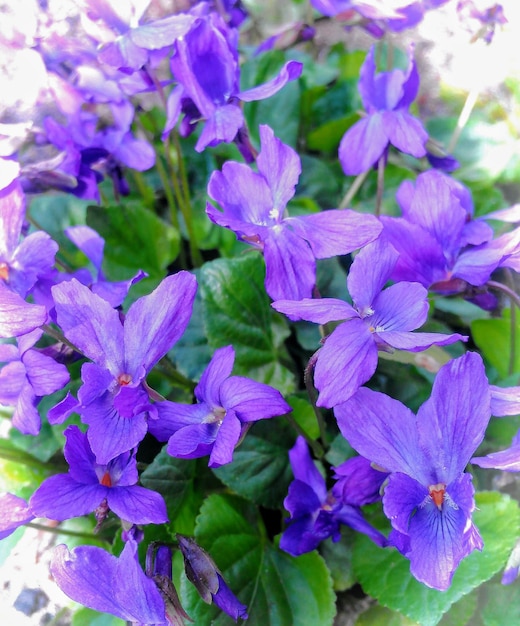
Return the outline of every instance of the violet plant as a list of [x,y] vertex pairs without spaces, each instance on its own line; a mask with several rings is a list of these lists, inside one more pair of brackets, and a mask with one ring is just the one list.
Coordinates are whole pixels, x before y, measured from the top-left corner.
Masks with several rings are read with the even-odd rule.
[[[302,18],[263,42],[257,39],[263,16],[241,0],[177,2],[175,12],[148,0],[86,0],[65,16],[47,2],[33,12],[34,31],[14,25],[0,36],[5,56],[19,63],[24,49],[38,68],[37,94],[0,109],[0,358],[0,538],[6,555],[31,527],[57,534],[49,574],[71,601],[72,623],[164,625],[252,623],[268,626],[332,626],[342,602],[360,623],[487,625],[518,611],[519,536],[520,406],[519,307],[520,212],[501,192],[518,192],[520,177],[517,160],[498,173],[486,174],[476,151],[461,149],[466,131],[422,106],[416,46],[400,41],[403,30],[414,42],[424,13],[454,6],[454,1],[295,1]],[[458,2],[460,18],[480,21],[484,46],[507,24],[501,5],[476,8],[473,2]],[[362,51],[348,52],[342,42],[320,44],[320,28],[331,21],[368,32],[375,41]],[[461,105],[453,95],[441,105],[457,116]],[[479,107],[472,113],[486,128],[495,122]]]

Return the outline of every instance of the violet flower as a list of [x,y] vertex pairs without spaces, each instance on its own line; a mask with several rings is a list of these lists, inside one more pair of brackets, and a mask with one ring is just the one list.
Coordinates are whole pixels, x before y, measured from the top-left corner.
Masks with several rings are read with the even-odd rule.
[[[512,445],[508,448],[499,452],[491,453],[483,457],[475,457],[471,459],[472,463],[481,467],[511,472],[516,472],[520,471],[520,429],[512,439]],[[506,388],[490,385],[491,403],[491,414],[497,417],[511,416],[520,414],[520,386]]]
[[475,549],[482,550],[483,542],[472,520],[472,513],[475,507],[471,477],[464,469],[483,438],[491,415],[489,387],[481,357],[476,353],[469,353],[444,365],[437,374],[430,398],[420,408],[416,417],[405,405],[383,394],[363,387],[347,402],[334,407],[341,432],[358,452],[390,473],[383,495],[383,508],[393,527],[389,540],[410,562],[412,575],[428,586],[440,590],[447,590],[461,560]]
[[263,124],[260,128],[261,150],[257,158],[258,174],[242,163],[226,162],[221,171],[213,172],[208,185],[208,195],[223,207],[223,212],[208,203],[206,211],[212,221],[235,232],[238,238],[262,251],[266,262],[265,289],[273,300],[285,299],[298,300],[311,297],[316,280],[316,260],[349,253],[376,239],[382,227],[376,218],[349,210],[330,210],[304,216],[290,217],[286,215],[286,205],[293,195],[301,170],[300,160],[295,151],[277,139],[270,127]]
[[10,493],[2,493],[0,496],[0,541],[10,535],[19,527],[33,520],[35,517],[29,507],[28,503],[22,498]]
[[31,234],[21,239],[25,216],[25,196],[19,182],[15,181],[6,188],[0,191],[0,283],[24,298],[35,284],[39,276],[48,271],[53,265],[58,246],[47,233],[40,231]]
[[90,448],[86,434],[82,433],[77,426],[69,426],[64,432],[66,439],[64,455],[69,465],[69,472],[65,474],[56,474],[46,479],[30,498],[30,508],[36,516],[61,521],[85,515],[95,511],[98,524],[102,522],[110,510],[123,520],[135,524],[160,524],[168,521],[164,500],[160,494],[137,485],[138,477],[136,458],[136,451],[123,453],[105,464],[99,464]]
[[[139,299],[131,306],[122,324],[118,311],[75,279],[52,287],[58,323],[66,337],[87,357],[94,362],[82,365],[81,375],[83,383],[78,393],[78,403],[71,402],[68,396],[63,402],[67,413],[76,410],[90,427],[87,434],[98,463],[105,464],[116,456],[137,446],[147,432],[148,417],[156,415],[154,406],[150,404],[149,389],[144,382],[147,374],[181,336],[189,322],[196,290],[196,278],[184,271],[165,278],[152,293]],[[58,412],[48,419],[55,423],[65,417]]]
[[9,290],[0,279],[0,338],[4,338],[17,337],[28,333],[43,325],[46,321],[47,317],[47,312],[44,306],[26,303],[26,301],[17,294]]
[[217,467],[232,462],[234,448],[255,421],[285,414],[292,410],[285,401],[279,391],[265,384],[241,376],[231,376],[235,355],[233,346],[226,346],[215,351],[194,392],[198,403],[190,405],[166,401],[155,404],[160,419],[149,422],[150,432],[161,441],[168,440],[167,452],[174,457],[190,459],[209,455],[209,467]]
[[194,539],[178,534],[176,536],[184,559],[186,576],[193,584],[204,601],[209,604],[213,603],[235,620],[248,618],[247,607],[240,602],[227,585],[215,563],[208,553],[195,543]]
[[[174,53],[170,62],[173,75],[179,84],[169,96],[167,106],[167,120],[163,137],[174,127],[182,111],[184,117],[180,126],[180,135],[186,136],[192,133],[199,121],[204,121],[204,127],[194,148],[200,153],[208,146],[215,146],[222,142],[233,142],[244,125],[244,117],[238,101],[250,102],[265,99],[276,93],[288,82],[298,78],[302,70],[302,64],[291,60],[283,66],[278,75],[266,83],[244,91],[239,90],[240,69],[237,49],[236,32],[229,29],[217,13],[213,13],[197,19],[188,33],[174,43]],[[239,141],[239,145],[250,162],[254,158]]]
[[417,95],[419,84],[419,77],[413,57],[413,49],[410,50],[408,67],[405,72],[399,69],[375,75],[374,46],[369,51],[360,71],[359,90],[367,115],[347,130],[340,143],[339,150],[339,159],[346,175],[357,175],[366,171],[384,155],[390,144],[405,153],[418,158],[426,155],[425,145],[428,139],[428,135],[421,122],[408,112],[409,107]]
[[324,344],[317,353],[314,381],[319,393],[317,404],[321,406],[332,407],[349,399],[363,383],[367,382],[376,370],[378,359],[378,350],[391,351],[395,349],[420,352],[434,345],[447,345],[467,338],[458,334],[420,333],[410,332],[425,324],[428,314],[428,295],[426,289],[417,283],[400,282],[385,289],[383,287],[392,274],[399,257],[398,253],[383,240],[379,239],[361,250],[355,258],[347,279],[347,286],[353,301],[353,306],[338,299],[326,298],[313,300],[305,298],[299,302],[280,300],[272,304],[273,308],[295,319],[301,319],[320,324],[336,321],[342,321],[326,339]]
[[[357,488],[353,490],[354,500],[349,499],[349,490],[344,488],[344,482],[334,486],[333,491],[327,491],[325,480],[315,465],[310,455],[308,447],[303,437],[298,437],[294,446],[288,453],[295,480],[290,484],[288,494],[284,501],[284,506],[291,515],[286,521],[289,525],[283,533],[280,542],[280,548],[295,557],[316,549],[321,542],[330,536],[334,542],[340,539],[340,525],[344,524],[367,535],[380,546],[386,545],[386,538],[364,519],[359,506],[375,500],[360,498]],[[378,471],[381,478],[376,487],[377,491],[386,475]],[[361,489],[366,493],[367,489]]]
[[112,614],[121,619],[144,626],[169,626],[165,613],[165,604],[160,591],[153,580],[144,573],[138,561],[137,544],[132,540],[128,540],[120,556],[116,557],[96,546],[80,546],[69,551],[66,545],[59,545],[55,548],[50,565],[50,571],[58,587],[71,599],[99,612]]
[[41,418],[37,406],[42,397],[53,393],[64,387],[69,380],[69,374],[67,368],[39,350],[32,348],[44,333],[40,329],[18,337],[18,345],[6,344],[0,344],[0,363],[5,363],[0,370],[0,404],[14,407],[12,418],[12,426],[24,434],[36,435],[40,432],[41,424]]
[[472,220],[472,203],[470,194],[463,186],[447,176],[435,171],[429,171],[418,175],[415,185],[407,180],[398,189],[397,200],[403,211],[403,218],[383,216],[384,236],[400,254],[392,275],[393,280],[414,280],[435,292],[447,295],[460,293],[484,308],[494,308],[497,300],[490,294],[484,293],[477,298],[474,287],[483,287],[494,271],[519,248],[519,231],[507,234],[492,242],[493,232],[491,227],[482,220]]

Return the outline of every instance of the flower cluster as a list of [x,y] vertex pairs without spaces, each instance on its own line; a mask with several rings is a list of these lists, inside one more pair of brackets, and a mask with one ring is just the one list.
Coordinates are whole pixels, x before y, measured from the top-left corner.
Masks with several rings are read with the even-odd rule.
[[[62,522],[87,515],[93,533],[112,547],[58,545],[51,560],[51,575],[66,595],[90,608],[144,626],[182,626],[186,619],[209,625],[219,609],[234,619],[267,623],[270,615],[284,615],[283,623],[302,621],[298,598],[280,599],[279,579],[288,576],[287,593],[313,591],[308,571],[326,566],[316,554],[298,560],[331,538],[324,555],[342,539],[344,526],[372,540],[374,550],[409,560],[411,575],[428,587],[445,592],[466,556],[487,549],[476,519],[475,489],[490,480],[485,470],[520,472],[520,432],[502,452],[485,438],[490,419],[520,413],[515,336],[520,244],[520,206],[484,212],[475,209],[470,188],[447,173],[456,168],[455,158],[431,153],[433,143],[420,116],[410,113],[420,85],[414,45],[407,47],[407,68],[376,72],[376,46],[367,50],[357,87],[365,112],[339,121],[334,162],[318,170],[316,155],[305,154],[319,97],[330,97],[311,57],[303,51],[261,58],[272,47],[283,48],[281,34],[254,48],[241,30],[249,15],[239,0],[180,1],[171,15],[151,0],[82,0],[82,13],[62,15],[52,3],[35,12],[30,24],[0,33],[0,48],[17,68],[30,61],[35,86],[24,102],[14,99],[0,111],[0,401],[15,432],[6,450],[25,444],[25,459],[45,469],[38,485],[0,494],[0,540],[37,518]],[[412,27],[447,0],[404,2],[310,0],[315,10],[378,36]],[[292,141],[274,113],[254,103],[302,91],[301,123]],[[500,4],[481,12],[470,2],[458,2],[485,26],[489,44],[496,24],[506,23]],[[344,201],[330,202],[328,171],[357,177]],[[400,166],[394,192],[401,216],[384,196],[384,172],[394,160]],[[378,179],[374,214],[354,194],[373,175]],[[511,339],[508,365],[492,351],[505,332],[504,321]],[[503,582],[512,583],[520,568],[517,546],[509,559]],[[186,565],[178,593],[172,567],[175,549]],[[298,22],[291,44],[301,39],[311,42],[316,30]],[[54,216],[53,200],[65,198],[72,204]],[[496,334],[482,339],[476,319]],[[484,567],[478,576],[487,581],[497,572]],[[250,251],[248,273],[240,256]],[[498,319],[510,303],[510,318]]]

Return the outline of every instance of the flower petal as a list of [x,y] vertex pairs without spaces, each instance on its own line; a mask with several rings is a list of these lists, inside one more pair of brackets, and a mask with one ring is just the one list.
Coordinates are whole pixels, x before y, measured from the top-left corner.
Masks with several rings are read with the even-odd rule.
[[105,300],[94,294],[86,287],[73,278],[52,287],[52,293],[55,303],[58,323],[67,338],[86,356],[102,367],[109,370],[115,375],[119,374],[123,365],[123,330],[118,311],[112,308]]
[[325,324],[331,321],[341,321],[360,316],[356,310],[350,305],[342,300],[330,298],[316,299],[305,298],[299,301],[285,300],[286,299],[274,301],[271,306],[276,310],[288,316],[294,320],[305,320],[320,324]]
[[123,520],[136,524],[148,524],[152,523],[157,524],[168,522],[168,517],[164,500],[160,494],[154,491],[136,485],[125,487],[113,487],[108,489],[107,498],[108,505],[111,510]]
[[463,356],[448,363],[439,370],[434,383],[431,396],[419,409],[417,419],[420,445],[431,469],[427,484],[443,483],[448,484],[459,476],[482,441],[491,415],[489,385],[482,359],[478,353],[468,352]]
[[250,422],[281,415],[289,413],[292,409],[285,401],[279,391],[267,385],[244,377],[233,376],[224,381],[220,390],[221,406],[227,409],[233,409],[240,421],[245,422]]
[[244,91],[238,92],[237,97],[244,102],[250,102],[267,98],[275,94],[288,82],[297,79],[301,75],[303,67],[302,63],[295,61],[288,61],[281,69],[277,76],[265,83]]
[[282,214],[289,200],[294,196],[295,188],[301,172],[301,166],[299,157],[295,151],[275,136],[273,131],[268,125],[260,125],[261,150],[257,158],[257,163],[260,174],[264,177],[271,192],[272,202],[272,209],[276,209]]
[[366,171],[380,159],[389,141],[382,113],[373,113],[360,120],[347,130],[340,143],[338,156],[344,172],[348,175],[358,175]]
[[152,293],[137,300],[130,308],[125,319],[124,330],[125,365],[128,374],[135,376],[143,367],[147,373],[158,360],[165,355],[184,332],[190,319],[197,286],[196,278],[188,272],[182,271],[174,275],[167,276]]
[[298,300],[311,297],[316,280],[315,258],[309,245],[287,227],[271,229],[270,236],[265,240],[264,255],[266,266],[265,288],[270,297],[274,300],[286,299],[291,300]]
[[166,624],[164,602],[153,580],[145,575],[137,561],[137,544],[129,540],[118,558],[95,546],[79,546],[69,552],[65,545],[56,546],[50,566],[51,574],[62,591],[72,599],[102,613],[106,612],[131,622],[158,624]]
[[354,318],[345,322],[336,328],[331,335],[327,337],[324,346],[320,349],[315,370],[314,382],[319,392],[317,406],[332,407],[346,401],[358,390],[361,385],[370,379],[376,369],[378,357],[376,345],[372,334],[363,320]]
[[109,488],[98,484],[80,484],[68,474],[56,474],[45,480],[30,498],[30,507],[35,516],[60,521],[89,514],[95,510],[107,496]]
[[233,454],[235,447],[239,440],[242,430],[242,426],[240,421],[233,410],[228,410],[224,419],[218,431],[214,445],[210,455],[208,466],[212,468],[219,467],[232,461]]
[[421,285],[417,283],[400,282],[387,288],[377,295],[372,304],[375,313],[370,319],[371,325],[375,327],[378,335],[384,340],[386,331],[411,331],[423,325],[427,319],[429,307],[427,290]]
[[226,406],[221,403],[220,387],[231,374],[233,368],[235,357],[235,352],[233,346],[229,345],[215,350],[211,359],[207,367],[206,367],[194,392],[196,397],[199,402],[206,402],[211,407]]
[[408,408],[398,401],[382,393],[373,391],[367,388],[362,388],[349,400],[336,406],[334,412],[341,432],[357,452],[388,472],[400,472],[419,478],[418,473],[423,467],[422,453],[420,449],[415,415]]
[[329,258],[334,256],[347,254],[364,246],[378,237],[382,229],[381,223],[374,216],[362,214],[349,210],[327,210],[319,213],[284,219],[285,223],[290,225],[295,232],[309,243],[316,258]]

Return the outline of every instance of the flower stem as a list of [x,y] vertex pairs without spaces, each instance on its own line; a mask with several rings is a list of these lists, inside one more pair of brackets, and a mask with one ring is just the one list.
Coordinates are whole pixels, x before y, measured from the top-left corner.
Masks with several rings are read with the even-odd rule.
[[109,544],[111,543],[108,540],[100,538],[99,536],[95,536],[91,533],[88,533],[63,529],[59,527],[52,527],[34,522],[30,522],[24,525],[28,527],[58,535],[58,534],[89,539],[91,540],[93,539],[100,540]]
[[375,216],[379,217],[381,213],[382,200],[383,196],[384,189],[384,185],[385,159],[385,153],[380,158],[378,162],[377,175],[377,192],[376,201]]
[[339,209],[343,209],[347,208],[356,194],[363,184],[366,179],[368,175],[370,170],[367,170],[357,176],[354,180],[347,193],[346,193],[339,206]]
[[326,430],[325,421],[321,411],[316,404],[316,391],[313,382],[311,373],[314,369],[319,351],[318,349],[311,357],[305,369],[304,376],[304,380],[308,395],[310,400],[319,426],[320,438],[324,447],[328,448],[328,436]]
[[510,299],[511,305],[510,328],[510,351],[508,369],[509,376],[514,373],[516,358],[516,320],[517,318],[515,304],[520,310],[520,296],[510,287],[502,283],[490,280],[486,283],[489,288],[494,289],[503,293]]
[[455,128],[448,144],[447,149],[448,154],[452,153],[469,118],[478,98],[479,92],[478,88],[474,88],[469,91],[462,110],[460,114]]

